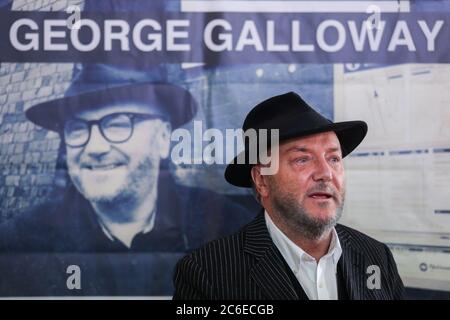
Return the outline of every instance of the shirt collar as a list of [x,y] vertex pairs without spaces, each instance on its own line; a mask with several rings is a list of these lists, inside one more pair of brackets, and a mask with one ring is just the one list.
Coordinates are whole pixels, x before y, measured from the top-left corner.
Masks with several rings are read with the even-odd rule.
[[[150,232],[154,228],[156,212],[154,212],[151,216],[149,220],[139,233],[145,234]],[[115,241],[117,239],[112,233],[107,226],[103,223],[102,219],[98,218],[97,219],[97,220],[99,223],[103,232],[111,241]]]
[[[307,260],[316,260],[286,236],[275,224],[265,210],[265,219],[267,228],[272,239],[275,244],[282,254],[288,264],[292,270],[299,270],[300,266],[300,262],[302,259]],[[342,253],[342,248],[339,239],[338,234],[333,226],[332,231],[332,237],[328,252],[321,258],[326,258],[331,256],[335,270],[337,269],[337,265]]]

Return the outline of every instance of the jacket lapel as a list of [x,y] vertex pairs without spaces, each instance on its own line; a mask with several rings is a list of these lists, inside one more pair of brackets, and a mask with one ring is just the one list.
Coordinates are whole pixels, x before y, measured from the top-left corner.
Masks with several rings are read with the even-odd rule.
[[354,240],[351,236],[337,225],[336,228],[342,248],[342,255],[339,262],[341,265],[344,282],[346,286],[349,300],[367,300],[376,299],[374,290],[369,290],[367,287],[367,275],[365,270],[367,263],[365,256],[355,245]]
[[269,299],[282,300],[298,300],[299,298],[286,271],[281,254],[273,243],[265,223],[264,215],[260,214],[247,228],[244,249],[246,252],[254,256],[257,261],[250,271],[250,276],[260,288],[264,296]]

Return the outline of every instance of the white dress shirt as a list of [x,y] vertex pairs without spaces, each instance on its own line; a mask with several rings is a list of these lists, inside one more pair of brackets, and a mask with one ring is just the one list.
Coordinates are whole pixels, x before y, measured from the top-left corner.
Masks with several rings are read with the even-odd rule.
[[265,218],[267,227],[273,241],[298,280],[300,284],[310,300],[338,300],[338,295],[336,274],[337,272],[337,266],[342,250],[336,230],[332,228],[332,237],[329,249],[327,253],[317,263],[315,259],[303,250],[287,237],[273,222],[267,212],[265,212]]

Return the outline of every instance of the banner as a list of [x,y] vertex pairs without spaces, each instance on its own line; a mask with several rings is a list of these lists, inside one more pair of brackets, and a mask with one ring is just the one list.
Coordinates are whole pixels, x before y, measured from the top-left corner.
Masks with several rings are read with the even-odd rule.
[[[180,63],[203,63],[214,66],[226,64],[294,62],[313,63],[365,62],[382,63],[448,63],[448,45],[445,40],[449,37],[449,13],[383,13],[379,18],[363,13],[296,13],[275,14],[271,13],[223,13],[219,14],[195,13],[187,14],[156,12],[146,14],[80,13],[77,21],[73,15],[57,13],[31,13],[16,12],[5,14],[1,17],[2,39],[1,61],[45,62],[102,62],[106,57],[110,63],[132,65],[139,64]],[[137,62],[130,57],[140,58]]]
[[244,149],[242,125],[247,113],[262,100],[293,90],[323,115],[332,121],[363,120],[370,126],[366,139],[345,161],[347,194],[342,222],[388,244],[394,255],[406,287],[450,292],[450,137],[449,122],[450,1],[115,1],[0,1],[0,297],[172,297],[172,279],[177,262],[191,251],[212,240],[233,233],[263,212],[251,189],[234,187],[224,180],[224,169]]

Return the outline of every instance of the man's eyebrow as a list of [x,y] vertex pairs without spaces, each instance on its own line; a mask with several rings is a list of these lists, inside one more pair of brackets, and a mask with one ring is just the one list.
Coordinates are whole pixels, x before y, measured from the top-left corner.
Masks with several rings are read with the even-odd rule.
[[335,152],[341,151],[341,148],[339,147],[330,147],[332,148],[329,148],[328,147],[327,152],[332,152],[330,153]]
[[[302,152],[306,153],[311,152],[311,149],[308,148],[304,146],[292,146],[286,150],[286,154],[288,152]],[[341,151],[340,147],[336,147],[331,147],[325,150],[329,153]]]
[[288,152],[307,152],[311,151],[306,147],[300,146],[293,146],[289,148],[285,151]]

